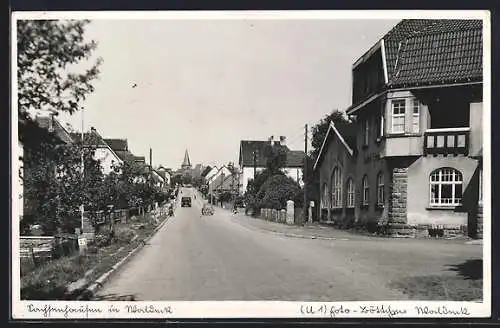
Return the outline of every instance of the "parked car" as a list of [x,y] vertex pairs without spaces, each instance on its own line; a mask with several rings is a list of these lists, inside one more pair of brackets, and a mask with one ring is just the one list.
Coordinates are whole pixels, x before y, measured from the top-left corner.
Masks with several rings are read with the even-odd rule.
[[181,200],[181,207],[190,207],[192,206],[191,201],[191,197],[182,197]]

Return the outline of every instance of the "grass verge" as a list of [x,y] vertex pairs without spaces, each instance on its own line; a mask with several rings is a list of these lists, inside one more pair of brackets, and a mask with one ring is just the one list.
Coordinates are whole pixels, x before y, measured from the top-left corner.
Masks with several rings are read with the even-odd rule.
[[482,300],[483,296],[483,279],[470,279],[464,278],[458,275],[446,274],[442,275],[436,275],[409,277],[392,283],[391,287],[399,290],[408,295],[410,299],[414,300],[453,301],[469,301]]
[[[21,300],[70,300],[75,298],[80,289],[85,288],[100,276],[108,271],[117,263],[153,233],[154,229],[166,218],[162,218],[157,224],[152,219],[147,218],[117,228],[116,238],[110,245],[103,247],[94,247],[94,251],[83,254],[79,254],[50,261],[21,277]],[[74,293],[70,295],[67,288],[70,283],[78,281],[84,277],[87,283]],[[132,241],[135,235],[138,236]]]

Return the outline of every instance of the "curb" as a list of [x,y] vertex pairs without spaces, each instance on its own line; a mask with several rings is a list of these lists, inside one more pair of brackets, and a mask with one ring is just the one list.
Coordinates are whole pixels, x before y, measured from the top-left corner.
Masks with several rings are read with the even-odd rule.
[[133,256],[147,244],[166,223],[172,217],[167,217],[154,229],[150,236],[146,237],[137,247],[132,250],[123,258],[119,262],[112,266],[110,270],[103,274],[93,283],[88,287],[82,291],[76,299],[81,300],[88,295],[93,296],[97,290],[99,290],[110,277]]

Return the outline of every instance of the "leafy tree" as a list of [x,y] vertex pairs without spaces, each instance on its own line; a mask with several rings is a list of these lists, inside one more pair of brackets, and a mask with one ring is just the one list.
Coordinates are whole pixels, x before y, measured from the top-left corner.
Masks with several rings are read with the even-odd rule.
[[286,163],[287,157],[286,158],[287,151],[286,147],[279,145],[274,145],[268,144],[264,149],[266,161],[266,167],[270,172],[274,173],[278,173],[281,169],[285,167]]
[[185,184],[192,184],[193,180],[193,178],[191,174],[189,173],[185,173],[182,177],[182,183]]
[[312,163],[315,162],[329,127],[331,121],[335,122],[333,123],[340,122],[345,123],[349,122],[348,118],[346,117],[345,113],[337,110],[335,110],[328,115],[327,115],[316,124],[312,128],[312,137],[311,141],[312,149],[310,153],[310,158]]
[[193,186],[197,188],[201,188],[203,186],[204,182],[204,181],[203,177],[199,176],[197,176],[193,178],[192,181]]
[[26,118],[27,111],[34,109],[48,109],[60,112],[67,112],[71,114],[78,110],[78,103],[94,90],[92,83],[98,76],[102,59],[98,58],[88,69],[80,73],[71,70],[72,66],[90,58],[97,45],[96,41],[85,41],[84,36],[85,27],[90,22],[86,20],[19,20],[17,24],[17,66],[18,88],[18,102],[20,117]]
[[182,184],[183,182],[183,175],[179,174],[174,174],[171,178],[171,185],[174,186],[177,184]]
[[282,209],[286,207],[286,202],[292,199],[297,207],[301,207],[303,202],[302,199],[302,192],[298,183],[291,178],[284,175],[278,174],[279,175],[274,175],[267,179],[260,189],[256,196],[259,208],[265,208]]
[[83,148],[84,162],[84,172],[83,177],[81,161],[82,147],[78,144],[60,144],[43,129],[32,126],[28,129],[32,133],[26,134],[22,133],[20,136],[27,147],[23,148],[25,153],[23,183],[27,216],[24,220],[23,225],[36,224],[41,224],[46,232],[56,232],[58,226],[67,229],[72,226],[72,222],[78,217],[79,205],[83,204],[87,207],[91,207],[98,202],[98,193],[103,177],[100,168],[100,163],[93,158],[94,151],[92,147]]

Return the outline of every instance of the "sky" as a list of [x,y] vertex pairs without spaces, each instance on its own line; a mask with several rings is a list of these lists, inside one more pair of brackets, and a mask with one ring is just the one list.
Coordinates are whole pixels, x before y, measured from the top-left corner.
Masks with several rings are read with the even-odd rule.
[[[103,58],[100,76],[94,83],[95,90],[83,104],[85,111],[83,119],[85,130],[95,127],[104,138],[127,138],[130,150],[137,156],[145,156],[149,161],[149,149],[152,148],[154,166],[162,165],[176,169],[181,165],[187,148],[192,164],[219,165],[232,161],[238,163],[239,140],[266,140],[271,136],[286,136],[289,147],[295,150],[304,150],[304,124],[311,126],[335,109],[345,110],[351,103],[351,67],[354,62],[396,24],[399,20],[295,19],[277,20],[248,19],[226,20],[207,19],[105,20],[93,20],[87,27],[86,38],[99,42],[93,56]],[[82,117],[77,111],[72,117],[61,115],[61,120],[70,123],[75,129],[80,130]]]

